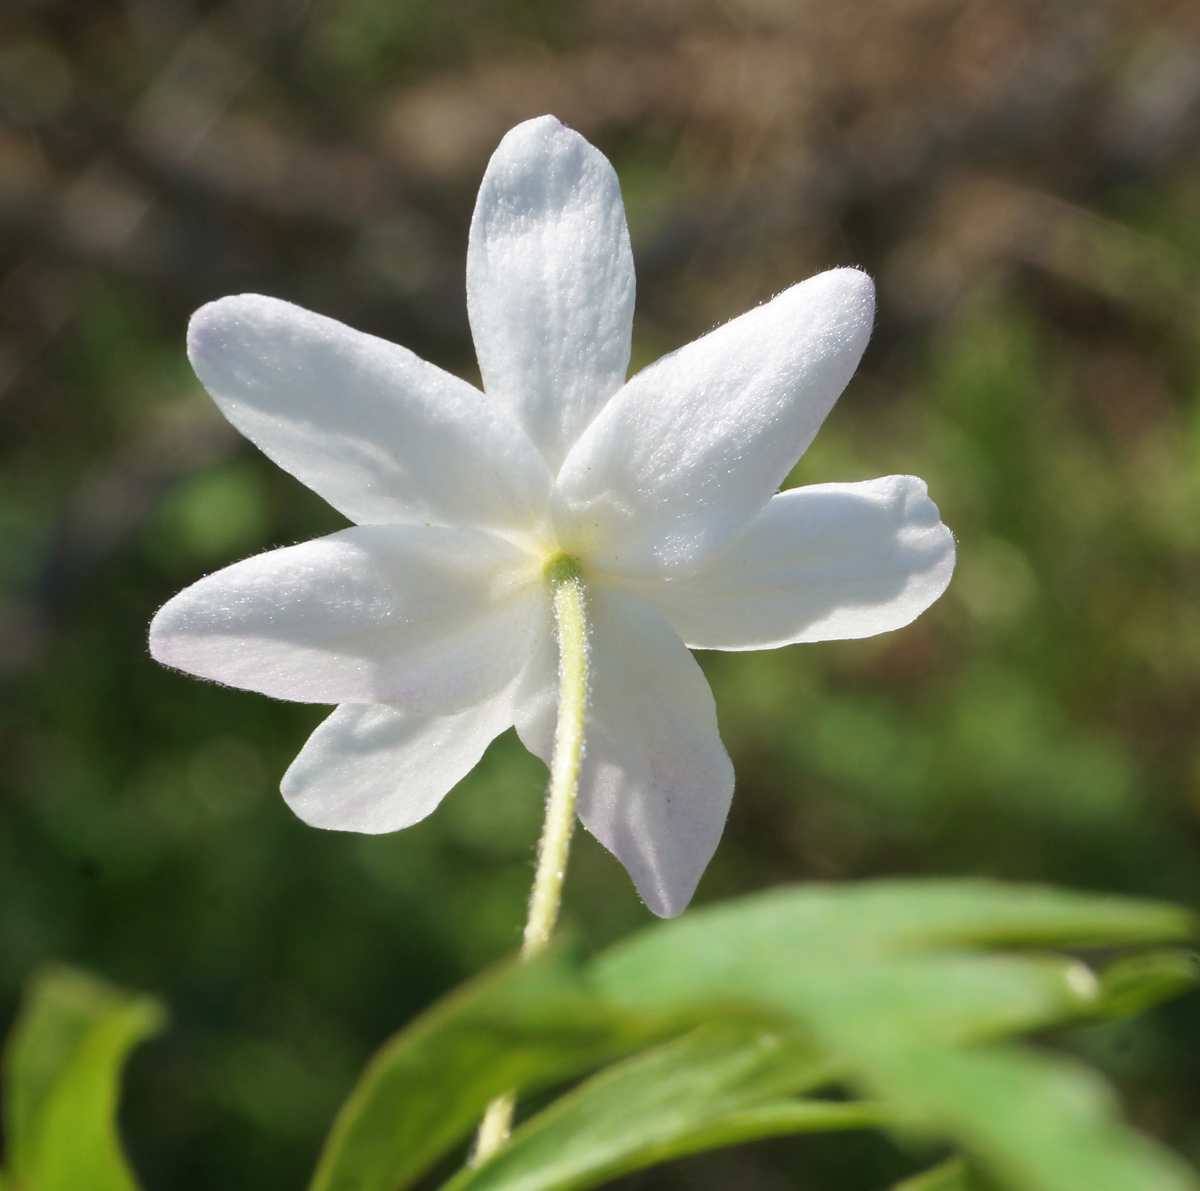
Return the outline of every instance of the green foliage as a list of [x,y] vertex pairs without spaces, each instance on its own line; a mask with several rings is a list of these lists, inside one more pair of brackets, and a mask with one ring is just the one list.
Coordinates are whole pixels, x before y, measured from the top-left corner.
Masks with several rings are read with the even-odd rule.
[[1200,1180],[1180,1161],[1119,1122],[1108,1088],[1092,1073],[1066,1061],[1007,1048],[955,1050],[899,1037],[855,1047],[854,1057],[864,1080],[901,1108],[910,1123],[958,1142],[1005,1191],[1196,1191]]
[[[833,977],[840,996],[852,990],[837,986],[848,966],[857,971],[856,983],[865,987],[877,971],[895,972],[898,979],[921,981],[921,973],[931,961],[939,968],[939,978],[949,980],[970,972],[960,964],[963,949],[1004,946],[1068,946],[1183,940],[1194,931],[1192,916],[1173,906],[982,881],[896,881],[847,886],[786,887],[703,910],[643,932],[609,950],[598,962],[598,977],[613,999],[663,1006],[701,997],[753,997],[804,1013]],[[1023,973],[1015,978],[1033,985],[1047,979],[1061,996],[1078,1001],[1085,993],[1071,987],[1071,972],[1061,972],[1062,982],[1042,968],[1025,967],[1004,959],[991,975]],[[1036,1014],[1036,997],[1026,1011]],[[924,1012],[918,999],[911,1011]]]
[[679,1040],[651,1049],[586,1081],[518,1130],[509,1144],[481,1168],[465,1170],[446,1187],[448,1191],[580,1191],[627,1172],[688,1154],[773,1135],[863,1127],[878,1123],[880,1112],[874,1105],[784,1098],[828,1081],[831,1066],[822,1052],[802,1036],[725,1023],[700,1028]]
[[[748,998],[793,1011],[854,1086],[884,1098],[904,1124],[961,1143],[1006,1185],[1024,1191],[1177,1190],[1197,1185],[1182,1167],[1118,1124],[1094,1080],[1062,1062],[975,1043],[1091,1014],[1102,1003],[1095,978],[1080,964],[1044,956],[974,954],[969,949],[995,946],[1068,945],[1184,940],[1193,929],[1190,917],[1170,907],[979,882],[881,883],[853,888],[788,888],[718,907],[644,933],[612,950],[597,963],[600,982],[620,1004],[636,999],[665,1010],[702,998]],[[1124,997],[1150,996],[1162,985],[1162,966],[1126,967]]]
[[86,973],[63,967],[48,968],[31,981],[23,1008],[6,1046],[4,1058],[4,1121],[8,1178],[25,1191],[133,1191],[138,1185],[122,1152],[115,1125],[120,1073],[132,1047],[161,1029],[165,1019],[161,1006],[154,999],[124,992]]
[[904,1181],[894,1187],[892,1191],[985,1191],[961,1160],[955,1158]]
[[388,1042],[372,1061],[336,1120],[312,1183],[312,1191],[388,1191],[409,1184],[472,1130],[490,1100],[512,1087],[533,1088],[589,1070],[671,1028],[632,1010],[614,1010],[590,990],[577,960],[556,949],[527,964],[508,964],[467,984]]
[[[979,1176],[1002,1191],[1197,1191],[1200,1183],[1182,1163],[1120,1122],[1102,1080],[1068,1060],[1015,1047],[1013,1037],[1033,1029],[1136,1012],[1195,983],[1192,958],[1182,951],[1150,950],[1118,958],[1098,979],[1077,960],[1030,946],[1163,944],[1189,938],[1193,920],[1171,906],[977,882],[890,882],[861,886],[783,888],[654,926],[590,961],[561,946],[527,963],[509,961],[463,986],[383,1045],[337,1116],[311,1185],[312,1191],[403,1191],[466,1140],[491,1099],[513,1088],[524,1094],[595,1072],[523,1122],[494,1157],[451,1178],[444,1191],[580,1191],[666,1160],[768,1136],[872,1128],[948,1141],[962,1150],[978,1177],[955,1160],[904,1184],[904,1191],[975,1191]],[[4,1054],[7,1181],[27,1191],[138,1191],[115,1127],[120,1070],[134,1045],[160,1028],[164,1017],[156,1000],[124,992],[74,969],[52,968],[35,977]]]
[[[510,1087],[525,1091],[601,1065],[605,1058],[671,1032],[679,1035],[600,1071],[524,1122],[491,1160],[452,1178],[445,1191],[578,1191],[663,1160],[759,1137],[875,1126],[952,1141],[1009,1191],[1186,1191],[1200,1186],[1182,1164],[1120,1123],[1098,1078],[1066,1061],[1023,1051],[1004,1041],[1020,1033],[1148,1005],[1183,987],[1177,954],[1160,951],[1119,960],[1103,980],[1068,956],[993,949],[1178,942],[1192,935],[1192,918],[1171,906],[984,882],[938,881],[782,889],[718,906],[646,930],[579,968],[564,954],[496,972],[444,1002],[384,1047],[342,1111],[314,1182],[314,1191],[383,1191],[406,1186],[463,1138],[491,1097]],[[812,1094],[837,1087],[870,1099],[811,1099]]]
[[1200,959],[1194,952],[1177,949],[1158,949],[1119,958],[1100,972],[1100,995],[1095,1015],[1116,1018],[1135,1016],[1196,986],[1200,978]]

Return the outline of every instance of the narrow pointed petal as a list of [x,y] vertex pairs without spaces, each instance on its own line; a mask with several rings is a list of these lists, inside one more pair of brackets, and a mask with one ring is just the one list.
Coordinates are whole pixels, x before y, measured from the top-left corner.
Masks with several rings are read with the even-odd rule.
[[452,716],[421,716],[387,705],[343,704],[316,729],[285,774],[280,788],[286,801],[298,817],[314,827],[374,834],[390,832],[412,825],[431,813],[449,790],[465,777],[481,758],[489,743],[510,726],[512,718],[507,690],[466,711]]
[[629,583],[628,590],[656,608],[690,647],[735,650],[772,648],[792,643],[866,637],[905,626],[932,604],[947,587],[955,564],[955,542],[921,480],[911,476],[892,476],[860,483],[815,485],[777,494],[741,537],[697,574],[674,581]]
[[555,519],[561,546],[610,574],[660,576],[691,573],[742,533],[775,492],[813,437],[857,366],[869,337],[873,315],[873,286],[868,276],[854,269],[838,269],[813,277],[641,371],[608,403],[573,448],[558,475]]
[[485,391],[514,410],[554,472],[569,448],[609,396],[624,383],[629,361],[635,282],[632,256],[618,180],[608,160],[584,139],[549,115],[520,124],[506,135],[490,161],[480,189],[470,233],[467,270],[468,309]]
[[543,461],[511,413],[468,384],[400,347],[282,301],[256,294],[221,299],[198,310],[189,324],[188,353],[196,373],[230,422],[272,459],[354,522],[434,524],[524,530],[543,515],[551,480]]
[[362,526],[244,560],[200,580],[165,604],[151,624],[150,649],[157,660],[196,675],[282,699],[331,703],[393,703],[420,714],[453,714],[469,708],[507,685],[523,666],[541,620],[549,614],[537,563],[515,546],[485,531],[403,526]]
[[[734,780],[732,765],[720,741],[713,698],[703,672],[668,624],[655,611],[622,593],[590,587],[587,608],[591,626],[589,696],[578,806],[580,820],[625,866],[647,906],[660,917],[672,917],[685,909],[720,840],[732,796]],[[554,671],[543,653],[541,683],[530,678],[514,698],[517,727],[526,746],[549,763],[554,729]]]

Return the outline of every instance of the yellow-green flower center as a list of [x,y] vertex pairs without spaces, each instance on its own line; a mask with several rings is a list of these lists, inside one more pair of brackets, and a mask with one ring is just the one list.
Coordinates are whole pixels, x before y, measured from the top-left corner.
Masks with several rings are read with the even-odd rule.
[[563,551],[559,551],[547,559],[543,568],[543,572],[547,580],[553,585],[578,579],[580,575],[580,565],[577,559]]

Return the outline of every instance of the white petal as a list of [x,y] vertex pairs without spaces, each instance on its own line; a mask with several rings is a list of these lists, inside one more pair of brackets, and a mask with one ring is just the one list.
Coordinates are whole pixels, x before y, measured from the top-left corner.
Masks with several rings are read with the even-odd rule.
[[404,526],[363,526],[245,560],[198,581],[165,604],[151,624],[150,651],[160,661],[199,676],[284,699],[313,702],[394,703],[420,713],[451,714],[467,709],[508,684],[524,663],[549,608],[537,562],[513,545],[485,531]]
[[467,383],[422,360],[404,348],[279,300],[244,294],[210,303],[195,313],[189,326],[188,351],[195,371],[229,421],[267,455],[357,523],[413,522],[523,530],[543,515],[551,479],[545,465],[512,414]]
[[559,652],[552,611],[529,647],[528,661],[514,683],[512,701],[514,722],[518,736],[529,751],[550,765],[557,718],[559,671]]
[[559,472],[555,520],[562,548],[613,574],[683,574],[694,570],[743,531],[769,499],[812,439],[856,367],[869,337],[874,309],[871,279],[857,270],[840,268],[810,279],[641,371],[604,407],[573,449]]
[[[697,663],[665,621],[651,609],[622,593],[591,587],[587,596],[591,630],[589,692],[578,810],[583,824],[623,863],[648,907],[660,917],[675,916],[687,905],[719,841],[731,801],[734,779],[732,765],[720,741],[712,693]],[[517,728],[527,747],[549,763],[554,725],[554,701],[546,696],[558,679],[544,659],[540,683],[531,682],[513,698]]]
[[790,643],[866,637],[905,626],[943,594],[955,564],[955,543],[920,478],[892,476],[860,483],[815,485],[776,494],[743,536],[695,575],[666,582],[635,581],[626,588],[659,610],[690,647],[732,650],[772,648]]
[[480,188],[470,234],[467,269],[467,289],[470,320],[486,392],[514,409],[553,471],[557,469],[569,448],[607,398],[623,384],[628,369],[635,285],[632,256],[618,181],[608,160],[585,140],[549,115],[520,124],[504,137],[489,164]]
[[508,690],[460,714],[449,716],[421,716],[387,705],[343,704],[317,728],[285,774],[280,788],[286,801],[298,817],[314,827],[377,834],[398,830],[420,821],[434,810],[448,791],[476,765],[491,741],[512,723]]

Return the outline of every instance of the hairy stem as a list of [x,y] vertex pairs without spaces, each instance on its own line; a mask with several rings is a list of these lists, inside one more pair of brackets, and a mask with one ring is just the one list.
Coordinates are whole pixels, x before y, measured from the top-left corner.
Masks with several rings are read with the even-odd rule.
[[547,947],[557,920],[573,828],[584,735],[587,671],[587,649],[583,586],[577,574],[554,583],[554,607],[559,644],[559,692],[558,713],[544,825],[539,845],[537,867],[523,939],[522,958],[530,959]]
[[[587,639],[584,591],[576,560],[559,553],[546,564],[546,574],[551,583],[559,651],[559,689],[558,712],[544,824],[539,844],[537,865],[520,956],[526,961],[547,948],[557,921],[574,822],[583,745],[587,678]],[[471,1163],[476,1166],[488,1158],[508,1139],[515,1105],[515,1093],[510,1092],[496,1098],[488,1107],[479,1128]]]

